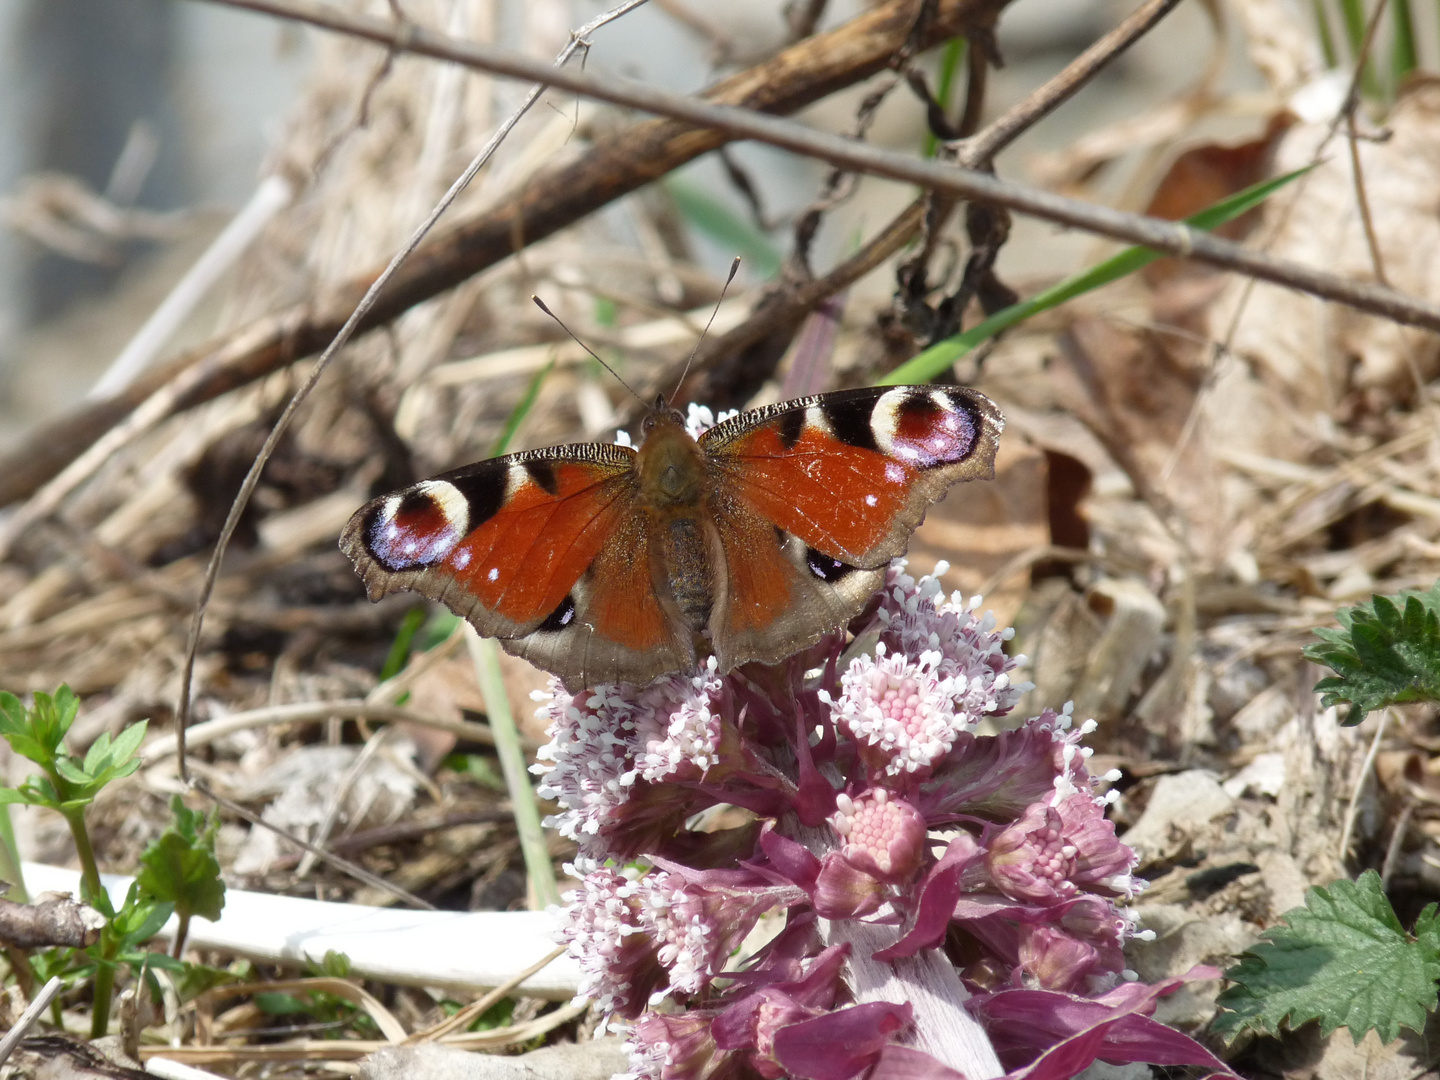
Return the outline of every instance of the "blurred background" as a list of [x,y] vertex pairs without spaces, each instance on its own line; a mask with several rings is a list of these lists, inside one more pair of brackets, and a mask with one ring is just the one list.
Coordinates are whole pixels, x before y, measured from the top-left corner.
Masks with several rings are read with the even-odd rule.
[[[80,400],[183,273],[256,190],[316,69],[316,31],[193,0],[0,0],[0,446],[10,445],[30,426]],[[1001,165],[1012,173],[1074,142],[1078,135],[1181,92],[1204,76],[1229,106],[1208,112],[1185,137],[1250,136],[1263,122],[1244,108],[1244,91],[1260,84],[1236,34],[1213,72],[1214,34],[1205,4],[1185,4],[1074,102],[1027,134]],[[696,0],[657,0],[598,33],[590,63],[676,89],[690,91],[774,48],[787,32],[782,5],[762,0],[727,2],[723,18]],[[749,207],[712,154],[670,184],[701,261],[719,268],[740,250],[751,281],[773,274],[788,243],[787,214],[806,204],[823,174],[818,165],[749,144],[734,152],[753,177],[775,229],[737,237],[715,207],[742,219]],[[992,116],[1058,69],[1134,5],[1106,0],[1016,0],[1001,22],[1000,46],[1007,65],[995,75],[986,103]],[[569,31],[604,9],[593,0],[501,0],[489,6],[492,39],[535,55],[553,56]],[[1096,243],[1023,220],[1001,260],[1009,276],[1052,278],[1097,249]],[[860,193],[828,221],[818,249],[823,258],[844,252],[867,222],[875,226],[908,195],[898,186],[866,180]],[[870,137],[881,145],[912,146],[925,136],[914,102],[897,93],[886,103]],[[159,352],[166,356],[217,331],[223,288],[216,288]],[[1138,150],[1100,177],[1101,195],[1144,205],[1126,179],[1143,153]],[[861,90],[817,105],[817,121],[844,130]],[[851,0],[829,4],[822,25],[839,25],[861,6]],[[523,90],[501,83],[490,90],[497,117]],[[891,282],[881,273],[862,286],[883,293]]]

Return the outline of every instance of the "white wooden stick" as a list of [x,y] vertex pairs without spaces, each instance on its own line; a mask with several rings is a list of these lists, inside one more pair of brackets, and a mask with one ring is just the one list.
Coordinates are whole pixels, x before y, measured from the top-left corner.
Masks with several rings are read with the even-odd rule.
[[[330,949],[347,955],[354,976],[386,982],[476,993],[502,985],[555,950],[556,922],[551,912],[448,912],[380,908],[228,889],[222,917],[216,923],[197,917],[190,924],[189,947],[218,950],[262,962],[298,965],[306,961],[319,962]],[[517,994],[554,1000],[572,997],[580,985],[580,968],[572,958],[562,955],[519,985]],[[79,872],[26,861],[22,866],[27,884],[34,892],[51,891],[79,893]],[[132,878],[100,875],[116,906],[122,903]],[[172,939],[176,924],[173,918],[159,933],[160,938]]]

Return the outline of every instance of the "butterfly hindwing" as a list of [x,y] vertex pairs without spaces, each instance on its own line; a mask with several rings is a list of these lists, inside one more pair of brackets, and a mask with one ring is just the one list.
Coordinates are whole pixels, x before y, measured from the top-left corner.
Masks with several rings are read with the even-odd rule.
[[572,586],[560,608],[543,624],[525,636],[501,641],[504,648],[557,675],[571,689],[608,682],[646,683],[659,672],[690,669],[696,659],[689,634],[672,621],[654,590],[646,515],[642,508],[633,507],[615,525],[581,578]]
[[711,621],[711,641],[722,671],[751,659],[775,663],[851,619],[884,580],[885,569],[860,569],[819,554],[797,537],[777,529],[744,500],[730,498],[713,502],[714,521],[724,551],[725,573],[724,584]]
[[904,551],[925,510],[959,480],[991,476],[1002,418],[990,399],[967,389],[948,387],[862,388],[795,400],[735,417],[700,436],[707,459],[721,478],[710,508],[725,551],[726,585],[711,626],[711,639],[722,668],[749,659],[772,661],[796,651],[852,618],[883,582],[887,562]]

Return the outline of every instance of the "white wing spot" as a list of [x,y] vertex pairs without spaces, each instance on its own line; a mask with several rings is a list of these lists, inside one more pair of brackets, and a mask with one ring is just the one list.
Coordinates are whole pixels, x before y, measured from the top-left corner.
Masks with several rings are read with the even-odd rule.
[[468,565],[472,557],[470,551],[466,549],[461,549],[453,556],[453,562],[456,568],[463,571]]
[[498,567],[492,567],[487,574],[487,580],[493,582],[497,580],[499,575]]
[[865,497],[865,501],[866,505],[873,507],[878,504],[878,497],[874,494],[867,494]]

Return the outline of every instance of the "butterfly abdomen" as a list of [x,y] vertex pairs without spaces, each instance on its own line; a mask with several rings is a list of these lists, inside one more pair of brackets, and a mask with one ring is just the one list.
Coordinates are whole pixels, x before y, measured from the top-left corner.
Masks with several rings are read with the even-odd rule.
[[698,632],[707,627],[715,601],[715,555],[703,519],[686,515],[670,517],[657,522],[657,535],[652,543],[660,564],[651,571],[663,593],[668,591],[683,621],[691,631]]

